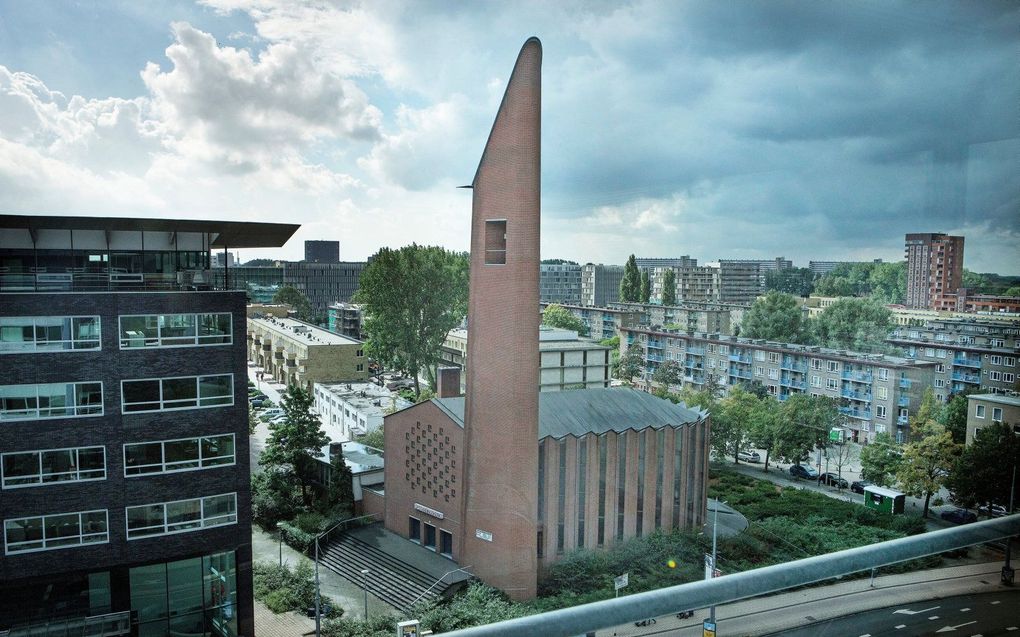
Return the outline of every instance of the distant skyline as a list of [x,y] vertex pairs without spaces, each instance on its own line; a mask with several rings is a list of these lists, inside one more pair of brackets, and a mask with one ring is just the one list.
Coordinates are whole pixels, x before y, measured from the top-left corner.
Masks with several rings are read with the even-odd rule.
[[381,248],[417,243],[467,250],[471,192],[455,188],[470,182],[517,52],[531,34],[544,42],[542,257],[621,265],[631,253],[649,258],[691,255],[702,264],[723,258],[762,259],[783,256],[806,268],[808,261],[902,261],[905,233],[940,232],[966,236],[965,267],[973,271],[1020,275],[1020,42],[1020,3],[1012,2],[662,2],[295,2],[288,0],[249,0],[68,2],[0,0],[0,213],[164,217],[301,223],[302,228],[282,251],[241,251],[241,260],[263,257],[301,260],[305,239],[339,240],[342,260],[363,260]]

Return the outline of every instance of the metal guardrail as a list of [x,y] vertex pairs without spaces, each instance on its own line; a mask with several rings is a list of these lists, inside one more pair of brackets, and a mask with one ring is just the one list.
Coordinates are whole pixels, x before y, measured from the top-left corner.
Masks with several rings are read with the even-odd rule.
[[21,624],[0,632],[1,637],[118,637],[131,634],[131,610],[100,615],[84,617],[74,617],[42,622]]
[[446,633],[450,637],[499,637],[570,636],[696,608],[704,608],[762,595],[965,547],[1020,535],[1020,513],[1009,516],[907,537],[711,579],[670,587]]

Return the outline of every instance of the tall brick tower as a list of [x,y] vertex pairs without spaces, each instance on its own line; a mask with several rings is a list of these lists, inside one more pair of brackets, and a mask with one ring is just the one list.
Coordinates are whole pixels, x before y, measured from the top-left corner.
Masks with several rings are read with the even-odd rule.
[[463,504],[463,546],[461,564],[471,565],[473,572],[486,582],[507,592],[513,599],[528,599],[536,594],[537,564],[537,477],[539,348],[540,180],[541,42],[533,37],[522,46],[472,184],[473,191],[469,312],[469,338],[465,416],[465,484]]

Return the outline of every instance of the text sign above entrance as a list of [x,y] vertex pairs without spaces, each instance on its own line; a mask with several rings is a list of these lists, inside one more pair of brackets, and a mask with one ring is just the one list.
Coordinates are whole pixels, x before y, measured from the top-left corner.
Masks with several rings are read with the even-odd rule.
[[418,511],[426,514],[432,517],[439,519],[444,519],[445,516],[443,512],[430,508],[418,503],[414,503],[414,509]]

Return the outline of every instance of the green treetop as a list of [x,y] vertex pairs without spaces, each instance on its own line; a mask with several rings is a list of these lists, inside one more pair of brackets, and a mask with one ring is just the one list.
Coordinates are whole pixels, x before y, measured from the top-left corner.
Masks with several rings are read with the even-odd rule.
[[677,300],[676,293],[676,276],[674,268],[667,268],[663,274],[662,285],[662,304],[666,306],[671,306],[675,305]]
[[558,304],[550,304],[544,309],[542,320],[543,324],[553,327],[576,331],[583,336],[587,336],[588,331],[582,320],[578,317]]
[[751,338],[793,343],[801,343],[804,337],[805,325],[802,309],[793,295],[777,292],[768,292],[765,296],[758,298],[744,316],[741,325],[741,336]]

